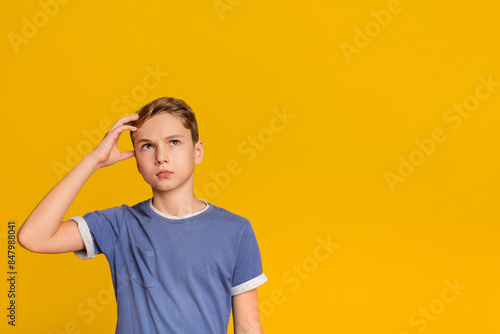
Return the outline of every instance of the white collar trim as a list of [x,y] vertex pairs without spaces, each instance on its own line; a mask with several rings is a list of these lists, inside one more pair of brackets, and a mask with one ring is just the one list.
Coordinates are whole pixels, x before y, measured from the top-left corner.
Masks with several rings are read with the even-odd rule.
[[149,202],[149,204],[152,210],[156,213],[166,218],[178,220],[188,218],[202,213],[208,209],[209,207],[209,203],[202,199],[198,199],[206,204],[206,206],[203,210],[196,212],[183,215],[179,216],[175,216],[166,214],[160,211],[152,205],[152,202],[153,198],[151,198]]

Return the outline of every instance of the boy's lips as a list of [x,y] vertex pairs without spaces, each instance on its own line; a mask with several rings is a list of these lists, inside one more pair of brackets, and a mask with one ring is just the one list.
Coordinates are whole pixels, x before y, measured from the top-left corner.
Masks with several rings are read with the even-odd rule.
[[166,170],[163,170],[159,171],[156,175],[159,177],[167,177],[173,173],[173,172]]

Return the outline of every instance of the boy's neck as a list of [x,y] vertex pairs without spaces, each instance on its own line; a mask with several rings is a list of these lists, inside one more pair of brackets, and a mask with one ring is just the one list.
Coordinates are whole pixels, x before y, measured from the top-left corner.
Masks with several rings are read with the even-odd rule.
[[161,212],[167,215],[175,216],[179,216],[197,212],[203,210],[207,205],[198,199],[197,199],[193,192],[185,194],[174,193],[170,192],[157,192],[153,191],[153,206]]

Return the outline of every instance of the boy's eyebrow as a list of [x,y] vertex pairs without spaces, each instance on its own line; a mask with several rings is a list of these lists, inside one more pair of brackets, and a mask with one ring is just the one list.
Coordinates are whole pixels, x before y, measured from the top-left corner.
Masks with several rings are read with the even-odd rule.
[[[171,135],[164,138],[164,140],[167,140],[175,138],[184,138],[184,136],[179,134],[173,134],[175,135]],[[148,142],[151,140],[147,138],[142,138],[140,139],[135,143],[138,144],[141,142]]]

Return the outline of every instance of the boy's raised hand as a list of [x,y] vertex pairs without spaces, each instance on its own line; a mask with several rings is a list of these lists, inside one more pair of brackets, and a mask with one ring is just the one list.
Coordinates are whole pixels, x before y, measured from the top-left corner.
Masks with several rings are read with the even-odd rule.
[[120,136],[123,131],[128,130],[133,131],[137,130],[137,127],[125,124],[126,123],[137,120],[140,116],[137,114],[130,114],[117,120],[109,131],[105,135],[103,139],[89,155],[94,158],[100,167],[106,167],[122,160],[128,159],[134,156],[134,151],[121,152],[117,144]]
[[46,253],[60,253],[85,249],[85,245],[76,222],[72,220],[68,221],[62,221],[71,204],[83,185],[96,169],[111,165],[117,162],[134,156],[134,151],[121,152],[117,145],[121,133],[126,130],[136,131],[137,127],[127,124],[138,119],[138,114],[131,114],[117,120],[94,150],[85,157],[62,179],[56,185],[42,200],[32,212],[18,231],[18,241],[21,246],[33,252]]

